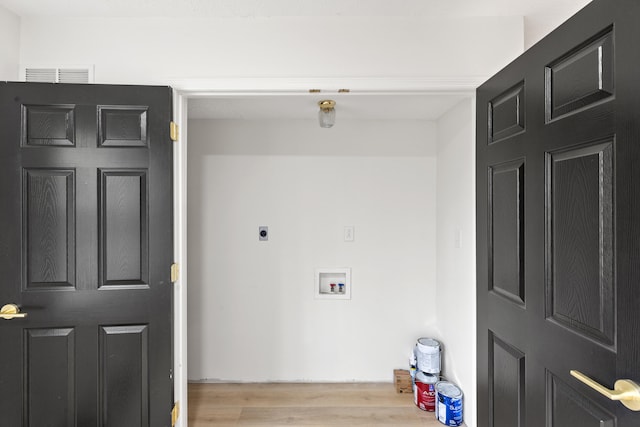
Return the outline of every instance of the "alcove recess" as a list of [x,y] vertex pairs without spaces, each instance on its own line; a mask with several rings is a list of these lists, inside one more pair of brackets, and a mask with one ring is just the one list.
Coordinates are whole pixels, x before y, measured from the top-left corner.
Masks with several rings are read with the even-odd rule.
[[[314,289],[315,299],[351,299],[351,268],[318,268],[315,273]],[[331,284],[335,285],[332,293]],[[342,287],[338,286],[343,283]]]

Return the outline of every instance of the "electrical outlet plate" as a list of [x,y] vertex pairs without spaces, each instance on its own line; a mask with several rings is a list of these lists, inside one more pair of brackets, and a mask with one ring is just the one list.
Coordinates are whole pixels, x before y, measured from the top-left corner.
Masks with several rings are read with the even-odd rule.
[[259,231],[258,233],[259,241],[268,241],[269,236],[268,231],[268,226],[259,226]]

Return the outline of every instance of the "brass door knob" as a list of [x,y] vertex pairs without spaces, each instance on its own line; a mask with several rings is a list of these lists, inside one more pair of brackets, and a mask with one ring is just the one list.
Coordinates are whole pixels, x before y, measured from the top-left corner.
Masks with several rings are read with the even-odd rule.
[[7,320],[18,318],[25,318],[27,315],[27,313],[21,313],[19,307],[14,304],[5,304],[0,310],[0,318]]
[[611,400],[615,400],[619,401],[628,408],[634,411],[640,411],[640,385],[629,379],[622,379],[615,382],[613,390],[608,389],[580,372],[575,370],[571,370],[570,374],[588,386],[597,391]]

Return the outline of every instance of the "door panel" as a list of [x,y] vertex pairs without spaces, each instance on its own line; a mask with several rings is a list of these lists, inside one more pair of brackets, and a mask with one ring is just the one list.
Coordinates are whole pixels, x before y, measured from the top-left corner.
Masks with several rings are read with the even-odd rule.
[[100,213],[99,222],[100,226],[101,274],[101,282],[100,287],[111,286],[127,286],[148,287],[148,219],[147,204],[148,194],[146,170],[110,170],[100,169]]
[[597,35],[592,38],[596,41],[589,40],[568,52],[545,68],[546,102],[547,110],[546,119],[550,121],[559,117],[589,106],[594,103],[614,95],[614,85],[613,62],[614,58],[612,29],[608,28],[603,35]]
[[518,159],[511,162],[489,167],[489,239],[490,274],[489,281],[491,290],[521,305],[525,304],[524,257],[524,188],[525,170],[524,159]]
[[28,315],[25,319],[0,320],[0,411],[3,415],[2,426],[169,426],[172,402],[172,288],[169,277],[173,251],[172,143],[169,137],[171,90],[165,87],[153,87],[0,83],[0,218],[0,265],[6,276],[0,288],[0,304],[15,303]]
[[616,423],[615,416],[609,413],[592,400],[585,397],[566,384],[551,373],[547,371],[548,397],[547,407],[548,413],[547,425],[552,426],[568,426],[577,425],[587,427],[615,427]]
[[613,141],[547,154],[547,249],[547,317],[556,321],[573,332],[585,335],[606,345],[613,345],[615,334],[613,266]]
[[25,330],[25,348],[24,355],[26,359],[23,363],[25,368],[25,393],[28,398],[24,409],[25,425],[54,425],[59,426],[74,425],[75,403],[75,334],[73,328],[60,328],[56,329],[31,329]]
[[149,395],[148,382],[149,362],[148,339],[148,325],[131,325],[129,326],[100,326],[100,361],[99,366],[101,390],[100,402],[102,410],[102,426],[110,426],[139,425],[144,426],[149,425],[148,412],[148,401]]
[[76,146],[74,117],[75,115],[75,106],[71,105],[22,105],[22,146],[26,147],[47,146]]
[[147,118],[148,108],[145,106],[98,106],[99,128],[99,146],[104,147],[144,147],[148,145],[147,134]]
[[569,370],[578,370],[611,389],[617,379],[630,379],[640,383],[640,316],[636,313],[640,302],[640,177],[640,86],[637,76],[640,69],[640,52],[635,45],[640,38],[640,3],[628,0],[596,0],[480,87],[477,93],[477,159],[478,305],[478,426],[509,427],[520,425],[531,427],[640,426],[640,414],[604,397],[569,375]]
[[24,207],[23,228],[24,252],[23,257],[26,270],[23,275],[26,281],[22,289],[29,290],[48,288],[54,289],[75,288],[75,171],[71,169],[44,169],[24,168],[22,180],[24,188],[23,193]]
[[524,82],[520,82],[514,87],[499,95],[488,103],[489,135],[488,143],[490,144],[512,136],[525,131],[525,121]]
[[489,345],[490,375],[491,380],[489,392],[489,400],[494,403],[491,409],[492,425],[520,427],[525,425],[526,404],[525,395],[525,355],[517,349],[511,346],[492,334]]

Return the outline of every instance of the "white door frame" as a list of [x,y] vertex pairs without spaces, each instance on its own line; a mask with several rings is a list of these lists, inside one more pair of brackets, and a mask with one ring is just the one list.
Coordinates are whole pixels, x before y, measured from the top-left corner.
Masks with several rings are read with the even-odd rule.
[[187,293],[186,285],[187,281],[187,219],[187,123],[186,98],[174,89],[173,94],[173,120],[178,126],[177,140],[174,144],[173,186],[174,190],[174,262],[178,264],[179,270],[178,280],[174,284],[174,366],[173,370],[174,388],[174,402],[178,402],[178,410],[182,415],[178,416],[176,427],[187,427],[188,404],[187,399]]
[[174,79],[169,84],[174,88],[173,111],[174,122],[178,124],[178,141],[174,146],[174,259],[180,266],[179,280],[174,284],[174,401],[179,402],[180,412],[176,427],[187,427],[188,402],[187,393],[187,295],[188,289],[187,268],[187,163],[188,143],[187,139],[188,99],[222,96],[273,95],[300,95],[308,94],[310,89],[319,89],[325,93],[332,94],[341,89],[349,89],[352,93],[367,94],[409,95],[424,94],[442,95],[449,94],[475,96],[475,90],[486,78],[476,76],[454,78],[447,77],[439,78],[288,78],[225,78],[203,79]]

